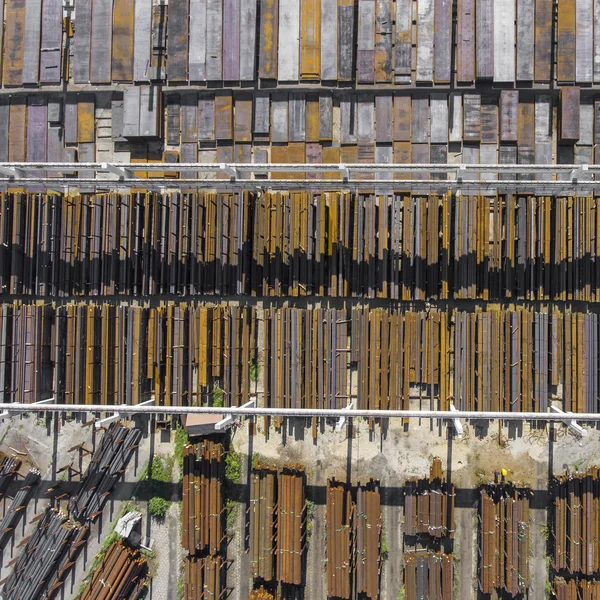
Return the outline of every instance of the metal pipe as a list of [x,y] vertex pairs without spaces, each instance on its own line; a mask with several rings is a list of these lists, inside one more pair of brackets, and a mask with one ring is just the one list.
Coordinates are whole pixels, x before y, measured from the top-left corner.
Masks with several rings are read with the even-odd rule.
[[459,419],[474,419],[520,421],[566,422],[574,419],[580,422],[600,422],[600,413],[555,413],[470,411],[390,410],[283,408],[250,407],[246,408],[204,406],[200,407],[139,405],[120,406],[73,404],[45,404],[41,406],[32,404],[11,403],[2,405],[5,411],[16,414],[46,412],[85,413],[85,412],[116,413],[123,415],[148,414],[173,415],[196,414],[210,414],[247,416],[312,417],[335,418],[343,417],[380,418],[415,418],[448,420]]

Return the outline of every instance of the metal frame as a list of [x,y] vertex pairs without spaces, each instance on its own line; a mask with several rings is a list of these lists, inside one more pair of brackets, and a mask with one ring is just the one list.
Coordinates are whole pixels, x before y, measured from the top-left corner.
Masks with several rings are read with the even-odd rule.
[[407,410],[369,410],[344,408],[340,409],[306,409],[247,407],[208,407],[158,406],[145,404],[112,406],[108,405],[56,404],[34,404],[10,403],[3,405],[5,411],[11,416],[28,413],[48,412],[71,413],[118,413],[123,416],[139,414],[160,415],[215,414],[221,415],[246,416],[300,417],[305,418],[315,417],[330,418],[412,418],[453,421],[459,419],[523,421],[564,422],[576,417],[579,422],[600,422],[600,413],[580,413],[576,414],[549,412],[545,413],[527,412],[502,412]]
[[[379,189],[442,193],[453,191],[494,193],[498,191],[538,194],[554,194],[593,193],[600,190],[600,178],[594,179],[600,172],[600,165],[435,164],[280,164],[214,163],[210,164],[190,163],[112,163],[0,163],[0,187],[15,187],[37,190],[44,189],[65,192],[81,189],[88,190],[140,189],[162,191],[181,188],[242,190],[283,189],[321,190],[336,189]],[[305,177],[298,179],[257,179],[256,176],[270,177],[275,173],[304,173]],[[412,178],[412,173],[444,174],[449,179],[427,180]],[[339,179],[307,179],[306,174],[316,175],[333,174],[339,175]],[[521,180],[517,177],[543,175],[545,179],[536,181]],[[409,174],[409,179],[398,180],[389,179],[391,174]],[[363,180],[356,177],[366,174],[381,178],[373,180]],[[164,172],[178,172],[177,178],[164,177]],[[498,175],[513,176],[511,180],[497,180]],[[197,179],[199,174],[211,178]],[[224,173],[230,177],[216,177]],[[149,178],[137,176],[141,173]],[[66,177],[64,173],[74,174]]]

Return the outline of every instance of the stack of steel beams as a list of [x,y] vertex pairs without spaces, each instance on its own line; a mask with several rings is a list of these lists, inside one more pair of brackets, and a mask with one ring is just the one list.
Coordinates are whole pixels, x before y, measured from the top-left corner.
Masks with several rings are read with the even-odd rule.
[[0,497],[4,496],[7,489],[16,476],[20,468],[22,463],[20,459],[14,457],[4,456],[0,462]]
[[102,597],[108,600],[137,600],[145,597],[148,572],[148,563],[139,549],[133,549],[121,541],[112,544],[86,584],[80,596],[80,600],[95,600]]
[[21,486],[13,498],[8,510],[6,510],[0,524],[0,550],[4,549],[11,538],[15,529],[22,517],[25,517],[25,509],[29,501],[41,479],[40,472],[32,468],[26,476]]
[[600,600],[600,581],[595,580],[593,581],[581,580],[577,581],[573,579],[566,580],[561,577],[555,577],[552,583],[552,588],[554,596],[557,600]]
[[379,483],[372,480],[365,485],[358,485],[354,491],[346,484],[329,479],[327,490],[327,560],[328,596],[350,600],[354,594],[373,600],[379,599],[379,588],[381,568],[381,505]]
[[118,423],[112,423],[103,435],[101,442],[69,502],[69,511],[73,518],[80,522],[93,521],[100,515],[110,493],[123,474],[140,441],[142,434],[140,430],[124,426]]
[[410,552],[405,554],[404,580],[404,592],[407,600],[419,600],[425,598],[432,600],[453,600],[453,571],[454,567],[452,555],[430,552],[420,551],[418,552]]
[[203,597],[220,598],[224,587],[224,568],[225,536],[223,530],[223,482],[225,471],[225,452],[222,445],[205,439],[200,445],[187,444],[184,448],[182,526],[182,544],[185,554],[185,600],[195,600]]
[[218,554],[221,550],[224,536],[222,524],[223,504],[222,486],[224,475],[224,450],[221,444],[206,440],[196,446],[188,444],[184,447],[183,487],[182,546],[187,553],[192,555],[207,553],[211,555]]
[[277,532],[277,470],[269,467],[258,467],[253,470],[251,477],[251,485],[249,515],[249,539],[251,572],[254,578],[269,582],[274,581],[275,567],[275,559]]
[[430,479],[412,480],[406,481],[404,502],[405,522],[405,536],[416,536],[427,535],[434,539],[449,538],[454,538],[454,501],[455,497],[453,484],[442,481],[442,466],[440,458],[434,458],[430,471]]
[[284,584],[298,586],[303,583],[303,565],[306,548],[305,541],[306,526],[305,477],[303,467],[292,466],[284,468],[278,477],[278,496],[276,562],[278,581]]
[[5,600],[36,600],[55,597],[62,586],[70,569],[74,564],[88,534],[87,526],[83,527],[69,520],[64,513],[48,508],[39,521],[33,534],[24,540],[25,548],[17,558],[12,573],[3,581],[2,595]]
[[480,507],[479,590],[485,594],[491,594],[500,589],[511,597],[516,597],[525,593],[529,586],[529,490],[516,488],[508,484],[498,484],[481,487]]
[[597,542],[600,537],[600,469],[592,468],[583,474],[571,474],[554,479],[551,488],[553,499],[553,531],[554,545],[553,568],[559,572],[584,575],[597,575],[600,571],[600,548]]

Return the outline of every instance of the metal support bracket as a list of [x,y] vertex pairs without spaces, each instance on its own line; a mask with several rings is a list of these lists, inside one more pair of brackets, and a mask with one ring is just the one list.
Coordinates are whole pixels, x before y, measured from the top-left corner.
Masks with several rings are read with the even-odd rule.
[[[346,423],[347,417],[343,416],[338,419],[338,420],[335,427],[335,431],[337,432],[341,432]],[[349,401],[347,405],[344,409],[345,410],[351,410],[354,406],[354,400],[350,401]]]
[[[456,418],[457,419],[452,419],[452,424],[456,433],[458,439],[462,439],[464,435],[464,430],[461,422],[460,419]],[[450,411],[452,412],[456,412],[457,410],[454,405],[454,403],[450,404]]]
[[101,168],[105,171],[113,174],[118,176],[120,180],[129,179],[137,179],[137,177],[132,170],[116,166],[116,164],[102,163]]
[[[95,429],[99,429],[114,422],[118,421],[124,418],[131,418],[136,413],[129,413],[126,415],[122,414],[116,411],[109,416],[94,423]],[[153,399],[140,403],[134,406],[145,406],[154,404],[155,400]],[[65,408],[68,413],[68,405],[66,405]]]
[[[215,430],[224,430],[232,426],[235,419],[236,421],[240,417],[229,414],[220,421],[215,424]],[[255,405],[256,400],[250,400],[239,408],[249,408]]]
[[25,177],[25,172],[21,169],[16,168],[12,167],[8,167],[2,166],[4,167],[0,167],[0,174],[6,175],[12,179],[19,179]]
[[[575,419],[570,419],[566,418],[564,422],[567,426],[570,431],[578,438],[587,437],[587,431],[581,426],[577,423]],[[559,408],[551,405],[550,409],[555,412],[559,414],[563,414],[566,416],[576,416],[571,412],[566,412],[566,413]]]
[[580,178],[584,175],[587,175],[588,171],[588,165],[583,164],[578,167],[580,168],[574,169],[570,172],[571,183],[577,183]]
[[[16,415],[20,414],[19,411],[15,411],[8,408],[0,413],[0,420],[7,418],[11,418]],[[46,404],[50,404],[55,402],[55,397],[47,399],[38,401],[30,404],[33,406],[37,406]]]
[[350,173],[348,168],[344,165],[340,165],[339,168],[342,174],[343,180],[347,182],[350,178]]
[[460,164],[456,172],[456,179],[458,182],[462,182],[465,178],[467,174],[467,172],[465,166],[466,165]]
[[232,167],[225,164],[220,164],[220,169],[229,175],[232,179],[236,180],[239,176],[239,171],[236,169]]

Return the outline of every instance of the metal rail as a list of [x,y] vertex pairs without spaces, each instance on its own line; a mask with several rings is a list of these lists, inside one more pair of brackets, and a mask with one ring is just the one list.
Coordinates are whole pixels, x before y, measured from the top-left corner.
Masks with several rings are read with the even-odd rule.
[[600,413],[559,413],[468,411],[395,410],[329,409],[310,409],[249,407],[245,408],[231,407],[196,407],[140,405],[120,405],[110,406],[106,405],[64,404],[33,404],[12,403],[3,405],[4,412],[1,416],[7,417],[18,414],[44,412],[87,413],[91,412],[110,413],[117,413],[122,416],[139,414],[162,415],[205,414],[214,414],[240,416],[263,416],[296,417],[350,418],[354,417],[369,418],[414,418],[447,420],[462,419],[506,420],[517,421],[527,420],[531,421],[562,422],[575,419],[579,422],[600,422]]
[[[5,163],[0,163],[0,186],[34,189],[46,189],[66,192],[78,189],[106,190],[111,189],[142,189],[159,191],[184,187],[195,189],[303,189],[307,190],[348,189],[392,189],[424,192],[471,191],[518,191],[522,193],[540,194],[590,192],[600,189],[600,179],[593,179],[600,170],[600,165],[528,165],[506,164],[380,164],[318,164],[180,163]],[[299,173],[305,176],[299,179],[257,179],[256,176],[268,177],[278,173]],[[307,174],[336,174],[340,179],[307,179]],[[421,179],[423,173],[449,176],[450,179],[429,180]],[[543,175],[542,181],[518,180],[519,176]],[[376,180],[363,180],[356,177],[365,174],[379,176]],[[409,178],[401,180],[391,178],[393,174],[406,174]],[[513,175],[511,180],[493,179],[501,175]],[[177,173],[177,177],[165,177],[164,172]],[[198,175],[204,175],[205,179],[197,179]]]

